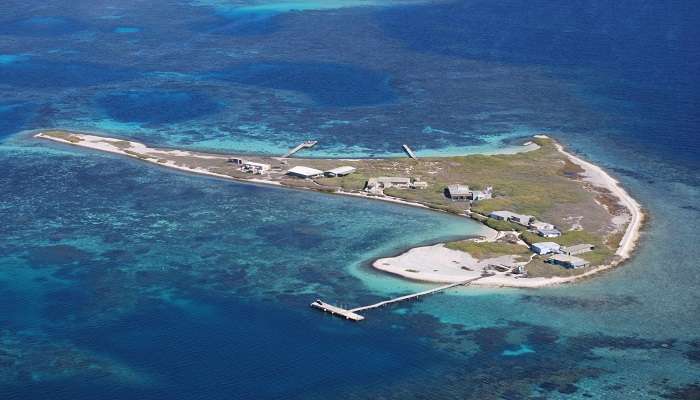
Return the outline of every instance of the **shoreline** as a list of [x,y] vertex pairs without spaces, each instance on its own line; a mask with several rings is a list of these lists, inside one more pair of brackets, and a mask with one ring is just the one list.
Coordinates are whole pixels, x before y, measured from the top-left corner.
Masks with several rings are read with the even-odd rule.
[[[79,136],[81,140],[77,142],[54,136],[45,135],[39,129],[28,133],[34,138],[50,140],[58,143],[115,154],[137,159],[170,169],[245,183],[260,184],[280,188],[299,189],[338,195],[382,201],[400,205],[415,207],[465,217],[469,216],[464,213],[458,213],[437,208],[421,203],[388,196],[374,196],[364,193],[350,192],[342,190],[326,191],[309,187],[290,186],[274,180],[255,178],[244,178],[221,174],[202,168],[179,165],[172,161],[161,159],[158,155],[172,155],[214,159],[227,159],[227,155],[209,154],[199,154],[195,151],[171,149],[155,149],[138,142],[75,132],[70,134]],[[564,277],[538,278],[517,278],[499,274],[473,282],[474,286],[492,287],[535,288],[569,283],[586,278],[618,266],[629,259],[637,246],[645,214],[638,202],[627,193],[620,183],[601,168],[569,152],[558,142],[544,135],[535,135],[535,137],[551,139],[557,151],[584,170],[579,179],[593,186],[608,190],[630,214],[623,236],[615,252],[616,259],[611,263],[598,266],[579,275]],[[415,254],[419,254],[428,250],[438,262],[446,262],[457,263],[458,254],[448,254],[459,251],[442,248],[445,243],[439,243],[432,246],[413,247],[394,257],[376,259],[369,264],[376,270],[414,281],[437,283],[452,283],[465,279],[465,272],[451,277],[435,274],[424,274],[420,276],[410,271],[410,260]],[[489,235],[495,237],[497,233],[483,223],[479,223]],[[118,146],[126,143],[130,144],[127,148],[142,151],[139,153],[123,149]],[[390,259],[395,261],[393,266],[379,265]],[[523,152],[531,151],[533,147],[526,144],[523,148]]]
[[[592,185],[609,190],[630,213],[630,219],[626,227],[622,238],[615,252],[616,259],[607,264],[600,265],[581,274],[567,277],[531,278],[517,278],[500,274],[474,281],[471,285],[489,288],[505,287],[510,288],[538,288],[571,283],[589,278],[619,266],[631,258],[640,238],[640,234],[645,218],[645,214],[640,204],[622,187],[620,183],[601,168],[565,150],[564,146],[554,140],[554,145],[558,151],[584,170],[580,179]],[[448,274],[427,274],[423,271],[419,273],[411,271],[411,264],[425,252],[436,258],[430,262],[441,264],[460,263],[462,257],[461,252],[444,248],[444,243],[439,243],[435,245],[412,247],[395,256],[376,259],[371,264],[372,268],[418,282],[445,283],[453,283],[466,278],[464,274],[450,278]],[[390,266],[382,265],[390,260],[394,263]],[[537,135],[543,138],[551,139],[544,135]]]

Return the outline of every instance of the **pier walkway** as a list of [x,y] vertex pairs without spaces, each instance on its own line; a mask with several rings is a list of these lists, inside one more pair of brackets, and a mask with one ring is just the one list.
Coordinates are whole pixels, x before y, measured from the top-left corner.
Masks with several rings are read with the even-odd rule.
[[318,142],[313,140],[309,140],[302,143],[290,150],[284,155],[280,158],[287,158],[299,151],[306,148],[310,148],[316,145]]
[[365,318],[357,312],[359,312],[381,307],[391,304],[414,299],[444,291],[451,288],[459,286],[467,285],[474,281],[484,278],[484,276],[478,276],[480,277],[472,278],[467,280],[449,284],[431,289],[383,301],[370,305],[349,309],[343,309],[343,308],[331,305],[320,300],[317,300],[311,303],[311,307],[339,316],[344,317],[349,320],[356,321],[360,321]]
[[412,150],[407,144],[403,144],[402,146],[404,150],[408,155],[411,158],[415,160],[417,160],[418,159],[414,152]]

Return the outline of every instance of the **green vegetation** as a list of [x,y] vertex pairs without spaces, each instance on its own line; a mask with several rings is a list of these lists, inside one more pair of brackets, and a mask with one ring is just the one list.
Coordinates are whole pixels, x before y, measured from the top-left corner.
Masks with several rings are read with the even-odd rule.
[[81,138],[74,135],[69,132],[59,131],[47,131],[42,133],[45,135],[50,136],[65,140],[70,142],[71,143],[78,143],[83,140]]
[[136,157],[142,160],[147,160],[148,158],[148,157],[140,153],[135,152],[130,150],[124,150],[125,153],[132,156]]
[[511,231],[518,230],[517,225],[507,221],[502,220],[498,220],[491,218],[487,218],[484,223],[493,229],[500,231]]
[[[521,239],[529,244],[540,242],[549,241],[557,243],[563,246],[569,246],[586,243],[594,245],[595,249],[591,252],[575,255],[592,263],[592,267],[609,262],[614,253],[614,247],[611,247],[605,243],[605,237],[581,230],[566,231],[559,238],[544,238],[532,232],[522,232]],[[548,266],[557,268],[561,270],[567,270],[564,268],[556,265],[552,266]],[[558,276],[570,276],[568,275],[555,275]]]
[[515,244],[495,242],[476,242],[469,240],[465,240],[461,241],[451,242],[444,245],[448,248],[466,252],[478,259],[485,259],[497,257],[505,255],[516,255],[518,261],[527,261],[530,256],[530,252],[528,248],[524,246]]

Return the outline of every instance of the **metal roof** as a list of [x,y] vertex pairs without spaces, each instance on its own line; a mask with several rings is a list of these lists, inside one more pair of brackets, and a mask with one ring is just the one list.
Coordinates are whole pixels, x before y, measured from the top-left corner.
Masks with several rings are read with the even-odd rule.
[[356,171],[356,168],[351,166],[343,166],[335,168],[334,168],[327,171],[325,172],[337,175],[346,175],[352,173]]
[[575,267],[578,266],[582,266],[588,264],[588,261],[578,257],[562,254],[557,254],[550,257],[549,260],[551,260],[563,263],[569,264]]
[[570,252],[574,252],[582,250],[588,250],[594,248],[595,246],[591,244],[576,244],[578,245],[566,246],[565,250]]
[[537,248],[540,249],[559,249],[560,245],[556,243],[552,242],[540,242],[532,244],[532,246]]
[[313,168],[302,166],[295,166],[287,171],[288,174],[292,174],[309,177],[315,176],[324,174],[322,173],[324,172]]
[[470,186],[458,184],[448,185],[448,190],[451,196],[465,196],[470,194],[469,187]]

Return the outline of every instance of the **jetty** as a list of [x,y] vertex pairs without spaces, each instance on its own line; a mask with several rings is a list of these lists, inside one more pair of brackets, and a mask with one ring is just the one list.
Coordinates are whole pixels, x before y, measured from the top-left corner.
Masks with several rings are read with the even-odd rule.
[[300,150],[310,148],[316,145],[318,142],[314,140],[307,140],[300,144],[290,150],[284,155],[280,158],[288,158]]
[[418,299],[421,297],[437,293],[459,286],[467,285],[474,281],[484,278],[486,276],[481,276],[441,286],[416,293],[410,294],[372,304],[350,309],[345,309],[341,307],[335,306],[318,299],[311,303],[311,307],[335,316],[344,317],[345,319],[357,322],[365,319],[359,312],[381,307],[399,302]]
[[417,160],[418,159],[414,152],[413,151],[407,144],[403,144],[402,147],[409,157],[415,160]]

